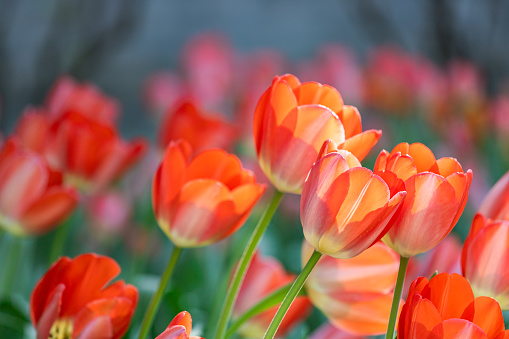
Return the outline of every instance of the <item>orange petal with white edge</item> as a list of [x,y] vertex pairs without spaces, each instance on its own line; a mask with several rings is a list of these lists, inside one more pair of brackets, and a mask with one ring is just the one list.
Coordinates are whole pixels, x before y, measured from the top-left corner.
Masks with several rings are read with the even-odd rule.
[[509,220],[509,170],[503,177],[498,180],[496,184],[492,187],[484,199],[479,210],[479,212],[487,218],[494,219],[500,219]]
[[338,115],[343,124],[345,128],[345,138],[347,139],[353,137],[353,136],[361,133],[362,131],[361,115],[356,107],[348,105],[344,105],[343,108]]
[[[472,339],[485,339],[489,338],[485,334],[480,327],[472,323],[462,319],[447,319],[438,325],[432,330],[427,338],[434,339],[463,339],[467,338]],[[421,338],[417,336],[416,338]]]

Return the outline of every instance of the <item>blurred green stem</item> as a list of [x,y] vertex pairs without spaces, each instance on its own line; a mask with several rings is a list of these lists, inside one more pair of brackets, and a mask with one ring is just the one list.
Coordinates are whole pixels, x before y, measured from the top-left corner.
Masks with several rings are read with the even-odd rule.
[[[249,309],[237,319],[233,323],[228,329],[226,334],[226,338],[231,337],[236,331],[239,328],[248,320],[257,315],[281,303],[291,288],[291,283],[282,287],[269,295],[258,303],[253,306]],[[305,295],[304,290],[301,290],[299,295]]]
[[55,230],[53,240],[48,259],[48,266],[51,266],[63,253],[65,244],[72,225],[73,219],[75,219],[75,215],[78,214],[76,210],[72,215]]
[[402,293],[403,286],[406,272],[408,264],[409,258],[400,256],[400,264],[397,279],[396,286],[394,292],[393,300],[391,310],[386,336],[386,339],[393,339],[395,326],[398,313],[399,309],[399,305]]
[[265,334],[264,339],[268,338],[272,339],[275,335],[277,330],[281,323],[285,315],[292,303],[299,293],[304,284],[312,270],[315,266],[323,254],[315,250],[309,259],[307,263],[301,272],[292,285],[286,296],[274,317],[271,322]]
[[234,303],[238,294],[239,289],[253,255],[260,241],[281,200],[283,193],[278,191],[277,190],[264,213],[260,219],[248,243],[238,264],[231,282],[226,294],[225,301],[222,308],[221,313],[214,338],[219,339],[223,339],[225,336],[227,324],[231,316]]
[[156,292],[153,296],[145,313],[142,324],[138,339],[145,339],[153,323],[154,318],[157,311],[160,305],[162,297],[165,291],[175,266],[177,261],[181,254],[183,248],[174,247],[173,251],[167,266],[161,278],[159,286]]
[[18,237],[12,237],[6,258],[6,266],[5,271],[2,272],[3,279],[2,280],[2,290],[0,294],[2,296],[6,296],[11,295],[14,284],[16,280],[16,273],[18,272],[19,264],[20,259],[22,250],[22,243],[23,239]]

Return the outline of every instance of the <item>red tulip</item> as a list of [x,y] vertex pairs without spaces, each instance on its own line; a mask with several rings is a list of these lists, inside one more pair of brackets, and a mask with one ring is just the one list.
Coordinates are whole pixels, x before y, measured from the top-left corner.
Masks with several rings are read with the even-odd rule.
[[470,232],[464,244],[462,255],[462,267],[464,276],[468,279],[476,296],[488,296],[492,297],[498,301],[502,309],[509,310],[509,271],[508,267],[509,257],[509,220],[493,220],[487,219],[481,214],[477,214],[474,218]]
[[299,194],[301,190],[308,172],[315,161],[321,146],[327,138],[333,140],[339,147],[350,151],[361,160],[376,143],[381,135],[381,131],[371,130],[362,132],[360,114],[354,106],[344,106],[341,96],[337,90],[332,87],[314,82],[309,82],[301,84],[295,76],[287,74],[282,76],[276,76],[268,90],[263,94],[255,110],[253,131],[256,149],[260,165],[264,172],[279,191]]
[[230,149],[236,135],[235,127],[222,118],[209,116],[201,110],[191,101],[185,101],[174,107],[169,107],[168,109],[159,134],[159,147],[164,150],[172,140],[184,139],[189,142],[194,152],[198,153],[207,149],[218,148]]
[[483,201],[479,210],[479,212],[485,217],[494,220],[505,220],[509,221],[509,171],[504,176],[497,181],[497,182],[490,190]]
[[7,140],[0,150],[0,227],[16,235],[35,235],[45,233],[58,226],[72,212],[78,201],[78,196],[75,190],[63,186],[61,174],[50,169],[44,159],[37,154],[19,147],[13,139]]
[[498,339],[509,338],[509,330],[504,330],[504,319],[499,305],[494,299],[487,297],[474,298],[471,287],[465,278],[457,274],[441,273],[429,280],[422,277],[416,279],[411,285],[407,302],[403,307],[400,314],[398,326],[398,338],[410,339],[431,338],[473,338]]
[[120,268],[114,260],[108,257],[94,254],[84,254],[72,259],[65,257],[61,257],[38,282],[33,291],[30,300],[30,313],[33,324],[37,332],[37,339],[58,338],[78,338],[83,339],[106,338],[112,339],[121,338],[128,329],[137,304],[138,292],[134,286],[125,283],[121,280],[106,286],[111,280],[120,273]]
[[149,76],[143,87],[143,100],[149,110],[149,113],[160,116],[170,107],[176,104],[179,99],[184,96],[185,89],[184,89],[180,79],[175,73],[164,71],[160,71]]
[[342,330],[336,327],[329,323],[326,323],[318,328],[318,329],[311,333],[309,339],[365,339],[368,337],[352,334]]
[[408,192],[400,211],[395,219],[393,225],[383,240],[387,244],[402,256],[407,257],[428,251],[435,246],[448,235],[457,222],[466,204],[469,189],[472,178],[472,171],[463,172],[460,164],[453,158],[443,158],[436,160],[431,150],[421,143],[401,143],[394,148],[390,154],[385,150],[380,153],[375,165],[374,172],[384,178],[391,188],[391,191],[404,189]]
[[255,178],[251,171],[243,169],[241,164],[237,157],[218,149],[206,151],[189,160],[191,149],[187,142],[180,140],[169,145],[154,178],[152,188],[152,199],[155,216],[161,228],[174,244],[180,247],[191,247],[204,246],[221,240],[233,233],[245,222],[254,206],[264,191],[265,186],[256,183]]
[[62,76],[55,84],[47,96],[45,105],[53,118],[69,112],[78,113],[94,120],[101,121],[104,123],[113,123],[118,115],[119,109],[119,105],[116,100],[105,95],[97,88],[91,84],[78,84],[70,76]]
[[52,120],[48,113],[45,109],[39,109],[30,107],[25,109],[21,117],[18,121],[14,133],[22,146],[43,155],[47,146],[48,135]]
[[164,332],[163,332],[158,336],[154,339],[204,339],[197,336],[190,336],[192,328],[192,319],[190,314],[186,311],[182,311],[174,317]]
[[[391,194],[389,188],[382,178],[363,167],[355,167],[349,168],[349,164],[355,164],[355,161],[347,160],[337,152],[333,152],[324,156],[314,164],[310,171],[303,188],[301,200],[301,220],[306,240],[318,251],[336,258],[346,259],[356,256],[380,239],[387,231],[390,226],[389,222],[398,209],[406,193],[404,191]],[[353,157],[349,155],[347,159]]]
[[59,117],[51,126],[49,139],[45,154],[50,164],[65,173],[67,181],[82,189],[90,191],[96,191],[103,188],[112,181],[118,178],[142,156],[146,148],[146,142],[142,140],[136,140],[130,143],[123,140],[119,137],[115,129],[110,126],[77,113],[66,113]]
[[[399,258],[390,248],[381,242],[377,243],[354,258],[348,259],[337,259],[323,255],[309,276],[305,286],[308,295],[312,303],[321,310],[333,325],[343,330],[356,335],[372,335],[384,333],[387,327],[398,270]],[[302,254],[302,264],[306,263],[312,252],[311,246],[304,242]]]
[[[269,295],[279,289],[293,282],[296,277],[292,274],[288,274],[282,265],[276,259],[269,257],[262,257],[257,251],[254,255],[240,289],[238,297],[233,311],[234,317],[238,317]],[[276,337],[281,337],[288,333],[291,328],[306,318],[311,308],[311,305],[307,297],[298,297],[293,302],[278,329]],[[251,319],[240,328],[239,332],[246,338],[262,338],[270,323],[279,308],[279,304]]]

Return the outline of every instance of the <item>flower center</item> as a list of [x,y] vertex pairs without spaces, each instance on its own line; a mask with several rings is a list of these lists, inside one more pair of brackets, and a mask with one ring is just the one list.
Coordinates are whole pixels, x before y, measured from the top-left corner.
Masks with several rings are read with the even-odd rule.
[[72,339],[73,329],[73,324],[71,320],[67,319],[57,319],[53,324],[50,330],[49,336],[48,339]]

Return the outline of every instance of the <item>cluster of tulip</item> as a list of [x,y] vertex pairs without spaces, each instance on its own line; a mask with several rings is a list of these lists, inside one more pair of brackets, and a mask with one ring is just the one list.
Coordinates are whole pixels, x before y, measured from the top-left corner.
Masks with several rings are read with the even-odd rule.
[[[49,258],[51,265],[34,286],[30,298],[30,317],[38,338],[122,338],[128,331],[142,339],[155,336],[159,339],[193,339],[191,316],[186,310],[165,319],[166,330],[154,329],[154,321],[183,250],[208,246],[227,239],[242,227],[266,192],[273,195],[225,280],[225,290],[217,289],[222,306],[212,330],[213,338],[222,339],[238,334],[248,338],[282,338],[309,315],[313,304],[329,321],[309,335],[313,339],[358,338],[386,333],[386,338],[426,338],[509,338],[501,310],[509,310],[509,285],[505,267],[509,259],[509,172],[487,194],[463,246],[449,235],[465,209],[473,176],[471,169],[466,172],[454,157],[437,158],[424,143],[399,143],[391,151],[381,150],[372,170],[360,164],[383,135],[381,130],[363,130],[358,108],[344,104],[341,94],[334,87],[316,82],[302,82],[293,74],[276,76],[257,102],[252,127],[259,174],[245,168],[237,156],[227,152],[240,128],[207,114],[192,99],[156,107],[165,113],[158,140],[161,158],[152,171],[151,199],[156,222],[172,244],[172,254],[139,324],[131,325],[140,297],[138,288],[121,280],[110,283],[120,272],[119,264],[108,256],[91,253],[80,254],[73,259],[61,255],[70,225],[58,227]],[[39,236],[56,228],[83,202],[105,224],[123,223],[129,217],[122,213],[123,204],[108,193],[114,183],[145,154],[150,144],[146,140],[123,141],[114,127],[119,105],[93,86],[62,77],[51,90],[43,107],[27,109],[14,131],[0,146],[0,229],[17,236]],[[300,219],[302,226],[302,270],[298,276],[288,273],[277,259],[264,255],[257,249],[284,195],[300,195]],[[227,80],[222,72],[215,82],[201,83],[202,75],[188,74],[189,84],[196,80],[196,95],[211,104]],[[189,69],[207,71],[201,56],[208,60],[221,50],[202,43],[200,53],[188,52]],[[15,274],[15,269],[2,272],[8,279]],[[133,187],[144,178],[136,178]]]

